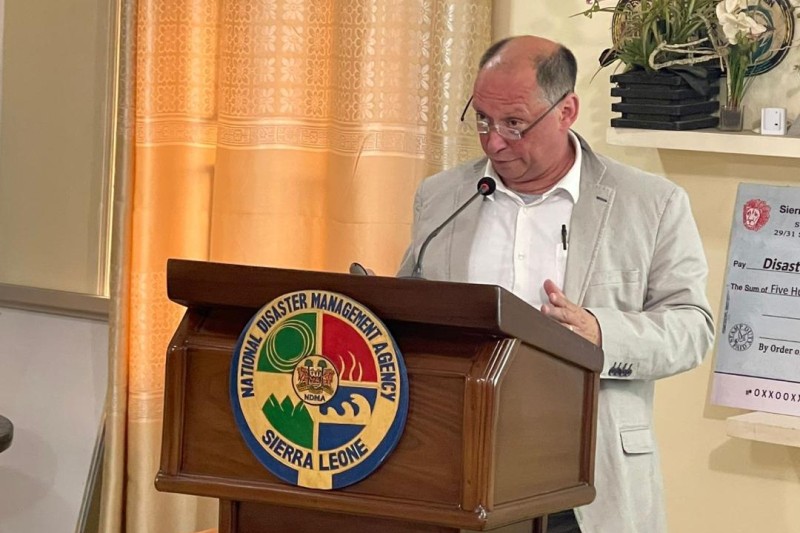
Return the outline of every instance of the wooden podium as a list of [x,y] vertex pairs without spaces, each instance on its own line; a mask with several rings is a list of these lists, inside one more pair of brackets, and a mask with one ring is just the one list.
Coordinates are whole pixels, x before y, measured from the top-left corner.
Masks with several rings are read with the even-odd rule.
[[[466,530],[532,531],[533,518],[591,502],[595,494],[593,479],[597,400],[603,351],[547,318],[510,293],[496,286],[299,271],[170,259],[168,266],[168,298],[188,308],[171,342],[167,353],[161,466],[155,482],[158,490],[220,498],[219,533],[240,532],[456,533]],[[232,354],[239,335],[255,312],[270,300],[289,292],[311,289],[338,292],[361,303],[381,318],[393,335],[406,361],[410,402],[406,425],[397,447],[377,470],[360,482],[336,491],[307,489],[282,482],[261,465],[247,447],[235,424],[228,389]]]

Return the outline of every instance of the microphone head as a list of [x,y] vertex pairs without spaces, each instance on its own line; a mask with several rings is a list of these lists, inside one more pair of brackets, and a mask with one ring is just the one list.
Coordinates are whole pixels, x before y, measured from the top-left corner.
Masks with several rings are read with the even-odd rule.
[[496,189],[496,183],[494,179],[490,177],[483,177],[478,181],[477,188],[478,192],[483,196],[487,196],[493,193]]

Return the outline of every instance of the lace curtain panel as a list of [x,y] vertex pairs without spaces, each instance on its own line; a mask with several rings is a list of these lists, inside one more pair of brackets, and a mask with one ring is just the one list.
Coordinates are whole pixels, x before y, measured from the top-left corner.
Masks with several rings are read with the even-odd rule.
[[314,0],[121,0],[120,66],[114,242],[111,378],[101,519],[103,531],[158,532],[192,531],[216,525],[216,501],[156,492],[152,485],[159,463],[165,351],[183,309],[166,298],[166,259],[176,257],[302,269],[345,271],[351,261],[360,261],[384,275],[393,275],[408,240],[414,190],[423,177],[481,154],[474,132],[458,120],[469,95],[479,56],[490,42],[491,0]]

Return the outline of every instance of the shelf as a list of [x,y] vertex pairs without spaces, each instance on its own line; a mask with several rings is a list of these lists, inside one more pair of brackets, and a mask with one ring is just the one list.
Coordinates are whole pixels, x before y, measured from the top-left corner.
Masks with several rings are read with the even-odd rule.
[[800,137],[769,136],[748,132],[722,132],[716,129],[711,129],[688,131],[669,131],[622,128],[607,128],[607,142],[613,145],[708,152],[794,158],[800,158]]
[[760,412],[753,412],[745,414],[727,418],[727,434],[734,437],[762,442],[777,444],[796,447],[800,447],[800,417]]

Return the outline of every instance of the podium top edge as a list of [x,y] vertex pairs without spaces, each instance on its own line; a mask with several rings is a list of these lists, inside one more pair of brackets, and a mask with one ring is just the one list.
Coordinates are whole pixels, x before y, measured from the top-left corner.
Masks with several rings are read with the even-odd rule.
[[415,322],[428,322],[432,314],[450,315],[450,320],[441,320],[442,325],[457,325],[477,327],[498,327],[501,318],[500,301],[518,300],[518,305],[530,307],[515,296],[498,286],[380,276],[364,276],[339,273],[177,259],[170,259],[167,266],[168,280],[168,297],[173,301],[187,307],[227,306],[255,309],[284,294],[304,290],[318,290],[342,293],[367,306],[386,320],[397,320]]
[[491,285],[378,276],[369,276],[179,259],[169,259],[167,266],[167,291],[169,299],[188,308],[236,307],[255,311],[281,295],[304,290],[317,290],[341,293],[365,305],[384,320],[461,328],[497,336],[514,337],[548,352],[561,355],[581,366],[599,372],[602,367],[602,350],[553,321],[510,292],[498,286]]

